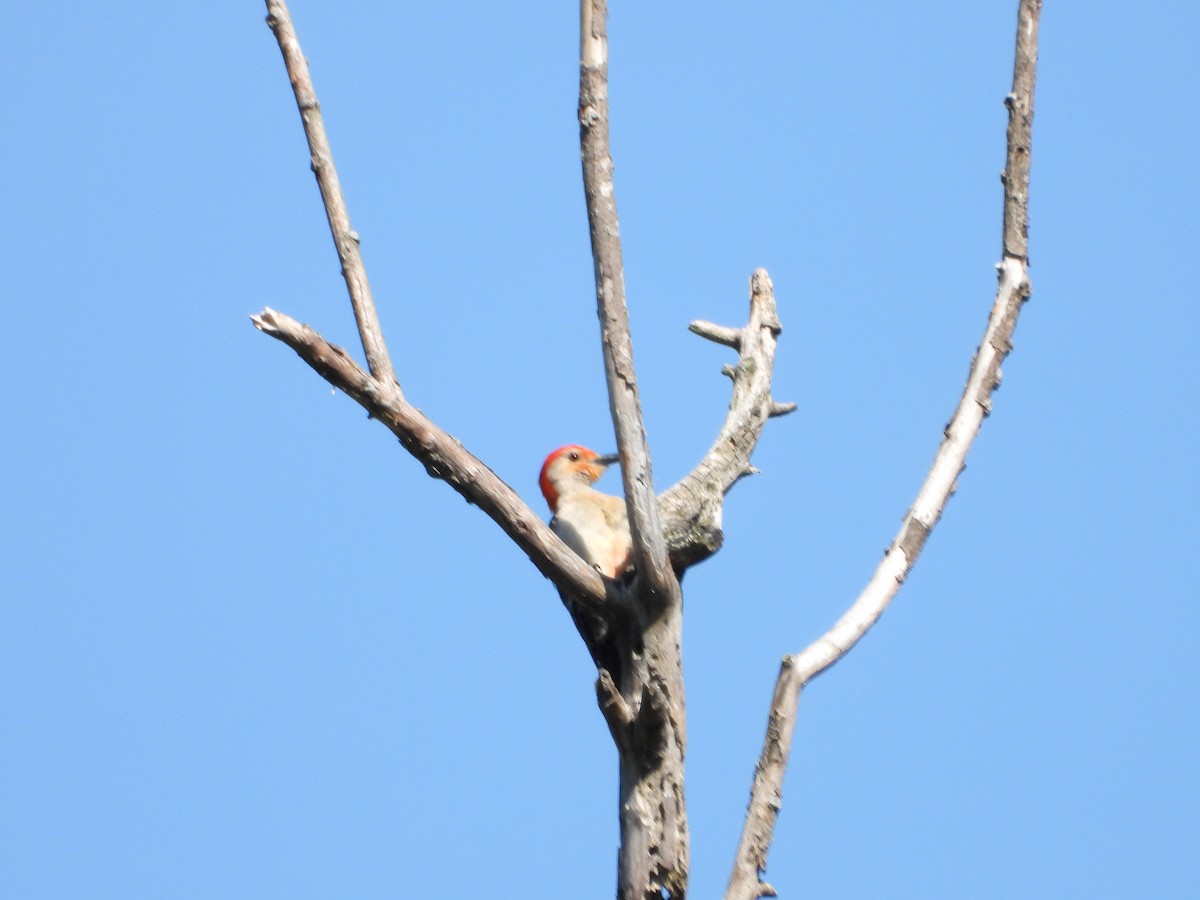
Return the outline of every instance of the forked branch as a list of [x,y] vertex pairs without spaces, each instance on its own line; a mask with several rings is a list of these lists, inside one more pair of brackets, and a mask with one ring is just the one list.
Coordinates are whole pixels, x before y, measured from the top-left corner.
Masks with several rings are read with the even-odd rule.
[[739,329],[703,321],[693,321],[689,329],[699,336],[738,351],[738,363],[723,370],[733,381],[732,397],[724,423],[707,453],[694,469],[658,499],[673,565],[679,570],[700,561],[717,551],[723,542],[722,517],[724,496],[739,479],[754,472],[750,459],[768,418],[793,412],[796,404],[775,402],[771,394],[775,349],[782,328],[777,311],[773,285],[766,270],[759,268],[750,278],[750,304],[748,324]]
[[359,247],[359,236],[352,228],[307,62],[299,43],[286,3],[281,0],[267,0],[267,22],[278,42],[301,117],[311,156],[312,169],[316,177],[371,374],[385,390],[399,392]]
[[1006,101],[1009,113],[1004,191],[1003,255],[999,268],[999,286],[984,335],[971,366],[966,387],[929,472],[898,533],[862,594],[828,632],[798,655],[785,657],[776,683],[763,750],[756,767],[747,815],[726,894],[726,900],[743,900],[776,894],[762,879],[781,801],[783,778],[791,748],[799,699],[806,683],[840,660],[877,621],[910,571],[953,492],[969,450],[991,408],[991,396],[1000,382],[1002,361],[1011,350],[1013,334],[1022,305],[1030,293],[1027,266],[1027,230],[1031,135],[1041,0],[1019,0],[1013,87]]
[[792,412],[794,404],[774,402],[770,394],[777,335],[781,332],[771,280],[763,268],[751,277],[750,318],[741,330],[697,320],[690,327],[694,333],[739,351],[739,365],[725,369],[735,384],[726,421],[709,451],[692,472],[654,501],[651,466],[632,355],[609,135],[606,0],[581,0],[581,75],[579,113],[584,180],[610,404],[621,455],[624,488],[629,510],[636,565],[654,593],[663,593],[672,577],[666,559],[679,572],[716,552],[723,540],[721,521],[724,494],[742,477],[753,471],[749,461],[767,418]]
[[601,616],[607,616],[611,608],[611,587],[562,542],[505,482],[405,399],[397,383],[384,341],[359,249],[357,234],[352,230],[308,67],[284,0],[267,0],[268,23],[280,46],[306,134],[315,172],[371,373],[364,371],[342,348],[329,344],[313,329],[284,314],[268,308],[250,318],[257,329],[289,345],[328,382],[354,399],[374,418],[385,424],[431,476],[445,481],[494,520],[558,588]]

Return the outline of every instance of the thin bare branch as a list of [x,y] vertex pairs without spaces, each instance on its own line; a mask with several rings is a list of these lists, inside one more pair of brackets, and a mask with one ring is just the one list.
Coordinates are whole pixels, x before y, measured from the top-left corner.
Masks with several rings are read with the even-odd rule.
[[756,768],[747,815],[725,900],[745,900],[766,895],[769,887],[761,881],[781,801],[782,783],[790,751],[799,699],[808,682],[844,657],[881,616],[914,565],[953,492],[969,450],[991,408],[991,396],[1000,382],[1000,365],[1012,348],[1012,337],[1022,305],[1030,293],[1026,256],[1031,134],[1041,0],[1020,0],[1015,52],[1013,89],[1006,101],[1009,111],[1007,167],[1004,179],[1004,256],[999,266],[999,286],[985,332],[972,363],[964,393],[946,429],[935,460],[898,533],[862,594],[828,632],[799,654],[784,658],[775,688],[763,750]]
[[733,390],[727,416],[713,444],[694,470],[660,496],[660,508],[672,561],[678,570],[700,561],[718,550],[723,540],[722,521],[724,495],[741,478],[755,471],[749,462],[768,418],[793,410],[794,404],[776,403],[771,396],[775,349],[782,327],[778,317],[772,281],[765,269],[757,269],[750,278],[750,306],[748,323],[740,329],[699,321],[691,323],[689,330],[711,341],[738,349],[739,362],[722,370],[733,380]]
[[611,587],[552,531],[505,482],[463,446],[393,391],[391,396],[340,347],[328,343],[315,330],[282,313],[268,308],[250,318],[258,330],[287,344],[325,380],[351,397],[395,434],[405,448],[424,465],[430,476],[447,482],[470,503],[479,507],[505,531],[548,579],[582,605],[600,615],[607,617],[612,600],[605,594]]
[[689,324],[689,331],[708,340],[731,348],[740,352],[742,330],[701,320],[696,320]]
[[772,402],[769,408],[768,417],[778,417],[786,415],[796,411],[798,405],[794,402]]
[[633,545],[634,566],[647,591],[667,603],[675,580],[668,559],[655,499],[650,458],[638,390],[627,311],[620,235],[615,195],[609,129],[606,0],[581,0],[581,23],[579,115],[584,184],[610,408],[616,433]]
[[1031,140],[1037,60],[1038,29],[1040,20],[1041,0],[1020,3],[1018,15],[1018,34],[1014,65],[1013,87],[1005,102],[1009,111],[1006,164],[1003,180],[1005,187],[1003,254],[1028,262],[1028,200],[1031,160]]
[[352,227],[306,59],[300,46],[286,3],[282,0],[267,0],[267,22],[278,42],[301,117],[311,156],[311,163],[319,188],[353,308],[363,348],[371,374],[386,392],[400,392],[381,327],[359,247],[359,237]]

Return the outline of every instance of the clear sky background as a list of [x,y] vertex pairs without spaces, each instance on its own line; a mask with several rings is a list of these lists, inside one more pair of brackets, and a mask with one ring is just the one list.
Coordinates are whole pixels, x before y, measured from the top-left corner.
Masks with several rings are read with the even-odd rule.
[[[360,353],[280,57],[258,2],[46,4],[5,1],[0,28],[4,381],[0,577],[0,896],[7,898],[611,898],[617,833],[615,753],[593,699],[593,672],[553,589],[492,523],[406,455],[391,436],[246,318],[270,304]],[[1046,0],[1036,105],[1031,240],[1033,287],[996,402],[948,512],[896,602],[868,638],[805,693],[768,877],[787,897],[1200,897],[1196,416],[1199,5]],[[728,497],[726,547],[685,579],[693,896],[717,897],[728,875],[779,658],[817,638],[863,587],[926,472],[993,299],[1016,0],[892,3],[614,3],[610,27],[614,154],[636,354],[659,489],[679,479],[704,453],[726,410],[729,352],[685,332],[694,317],[742,325],[752,269],[770,269],[783,321],[775,393],[800,411],[768,425],[749,478]],[[400,379],[409,397],[544,512],[535,477],[544,454],[566,441],[613,449],[602,374],[577,147],[577,9],[573,3],[297,3],[293,6]]]

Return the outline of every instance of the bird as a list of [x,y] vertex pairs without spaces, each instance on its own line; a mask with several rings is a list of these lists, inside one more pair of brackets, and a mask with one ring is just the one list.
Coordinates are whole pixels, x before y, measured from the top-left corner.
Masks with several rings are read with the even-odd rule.
[[592,486],[618,458],[615,454],[603,455],[577,444],[569,444],[555,450],[546,457],[539,476],[539,485],[553,515],[550,527],[573,551],[608,579],[620,579],[627,574],[631,566],[631,539],[625,498],[598,492]]
[[[572,550],[606,578],[623,580],[632,576],[631,543],[625,499],[596,491],[592,486],[618,458],[615,454],[603,455],[577,444],[568,444],[547,455],[539,476],[539,485],[553,515],[550,527]],[[609,620],[581,605],[565,593],[560,592],[563,602],[599,671],[607,671],[615,684],[621,685],[631,641],[620,620]]]

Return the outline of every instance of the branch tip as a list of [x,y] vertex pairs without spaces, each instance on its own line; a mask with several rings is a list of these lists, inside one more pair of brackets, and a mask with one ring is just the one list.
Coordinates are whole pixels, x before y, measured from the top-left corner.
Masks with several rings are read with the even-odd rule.
[[703,338],[733,349],[740,352],[742,347],[742,330],[717,324],[703,320],[695,320],[689,324],[688,329],[693,333]]
[[754,271],[751,277],[751,289],[754,294],[767,294],[773,292],[773,283],[766,269],[761,267]]
[[250,319],[255,328],[269,335],[276,335],[279,331],[278,313],[270,307],[264,307],[260,312],[249,316]]
[[796,411],[797,407],[797,403],[793,402],[772,402],[769,408],[768,417],[778,417],[786,415]]

